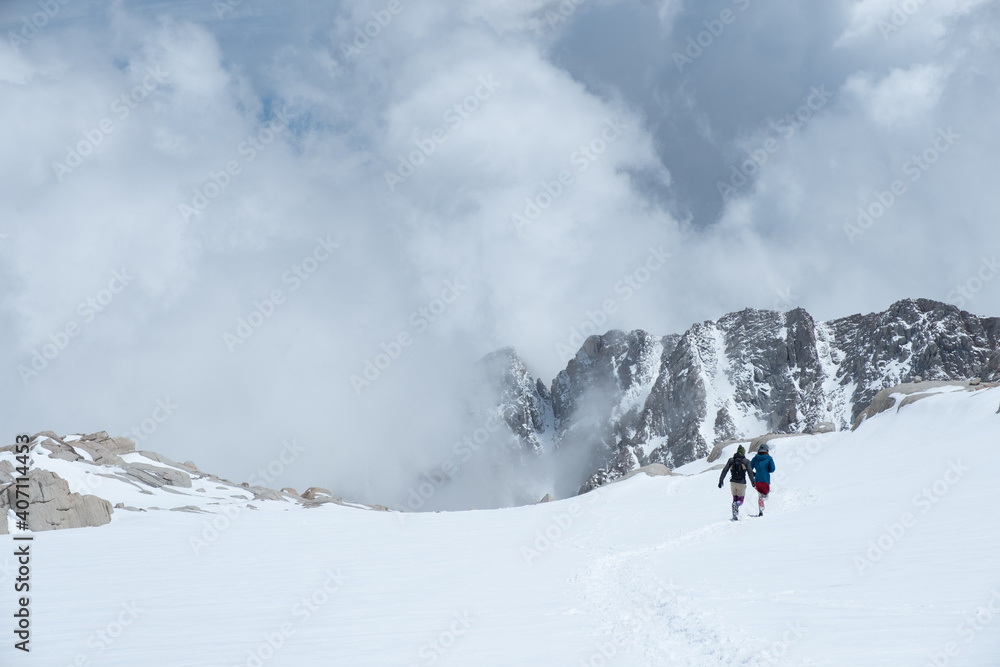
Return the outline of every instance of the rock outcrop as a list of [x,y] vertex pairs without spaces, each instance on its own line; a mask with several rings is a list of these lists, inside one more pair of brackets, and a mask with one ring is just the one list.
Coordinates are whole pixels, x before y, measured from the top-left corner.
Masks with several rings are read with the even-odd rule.
[[[503,392],[499,400],[503,414],[528,415],[514,431],[527,451],[539,451],[539,443],[547,440],[554,449],[571,448],[588,462],[590,478],[581,481],[587,490],[655,462],[674,468],[709,454],[721,443],[750,439],[764,434],[815,433],[850,428],[882,389],[913,381],[990,381],[1000,379],[1000,318],[981,318],[950,305],[926,299],[906,299],[881,312],[818,323],[802,308],[786,312],[748,309],[693,326],[683,334],[658,337],[643,331],[613,331],[586,339],[566,368],[557,375],[548,391],[529,374],[511,349],[502,350],[502,378],[516,378],[517,391]],[[539,428],[537,416],[552,413],[553,429]]]
[[[59,529],[100,526],[111,522],[112,507],[109,502],[96,496],[71,493],[67,482],[54,473],[47,470],[33,469],[28,472],[27,492],[28,498],[27,522],[28,530],[35,532]],[[11,484],[0,492],[0,514],[6,519],[9,508],[17,507],[17,485]],[[0,533],[6,534],[8,529],[6,520],[0,522]]]

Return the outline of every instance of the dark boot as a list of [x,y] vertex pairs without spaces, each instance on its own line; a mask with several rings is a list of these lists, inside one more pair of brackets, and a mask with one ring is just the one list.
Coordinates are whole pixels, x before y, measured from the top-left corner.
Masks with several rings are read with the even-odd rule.
[[732,504],[732,517],[734,521],[738,519],[739,509],[740,505],[739,505],[738,501],[734,500]]

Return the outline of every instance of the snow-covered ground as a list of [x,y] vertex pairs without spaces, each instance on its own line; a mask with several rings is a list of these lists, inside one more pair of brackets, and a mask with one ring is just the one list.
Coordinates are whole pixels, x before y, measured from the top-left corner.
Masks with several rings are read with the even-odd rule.
[[[941,391],[934,396],[869,419],[856,431],[777,439],[770,444],[778,468],[765,517],[756,519],[756,494],[750,491],[743,521],[730,522],[728,490],[718,490],[718,463],[695,462],[682,470],[685,476],[635,477],[577,498],[515,509],[427,514],[401,514],[327,505],[311,509],[280,501],[255,502],[256,511],[234,503],[226,514],[116,511],[109,526],[39,533],[32,544],[32,653],[13,650],[12,627],[3,630],[0,665],[171,666],[488,665],[969,665],[1000,665],[1000,545],[997,453],[1000,389]],[[11,626],[14,607],[12,537],[2,537],[0,613]]]

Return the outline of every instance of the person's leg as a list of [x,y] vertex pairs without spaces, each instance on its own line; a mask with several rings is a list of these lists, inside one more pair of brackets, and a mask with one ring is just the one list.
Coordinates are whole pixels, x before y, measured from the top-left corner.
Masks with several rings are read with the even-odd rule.
[[759,482],[755,485],[759,495],[759,514],[762,516],[764,508],[764,500],[766,499],[769,492],[769,484],[764,482]]
[[734,502],[737,502],[741,505],[744,501],[746,489],[746,483],[742,484],[734,482],[731,482],[731,491],[734,498]]

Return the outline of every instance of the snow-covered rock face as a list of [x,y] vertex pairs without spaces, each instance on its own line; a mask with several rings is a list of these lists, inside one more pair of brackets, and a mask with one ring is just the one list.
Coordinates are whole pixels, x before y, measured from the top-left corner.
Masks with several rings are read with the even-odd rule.
[[[34,532],[50,530],[102,526],[112,521],[118,512],[176,511],[234,515],[246,510],[279,511],[295,508],[315,508],[329,504],[360,508],[364,506],[344,501],[325,489],[312,487],[300,496],[292,488],[281,492],[247,483],[238,484],[200,470],[191,462],[180,464],[154,452],[135,450],[134,442],[127,438],[111,438],[105,432],[89,435],[59,436],[47,430],[32,437],[29,444],[28,463],[18,459],[14,445],[0,447],[0,536],[18,530],[17,500],[27,493],[27,529]],[[18,496],[17,482],[26,470],[22,494]],[[378,506],[369,509],[386,509]]]
[[[550,391],[532,377],[509,347],[490,356],[495,377],[501,377],[509,390],[501,393],[499,409],[528,451],[541,452],[548,441],[554,449],[572,449],[588,463],[584,491],[654,462],[674,468],[707,455],[719,442],[769,433],[812,432],[831,422],[839,429],[849,427],[880,390],[920,377],[925,380],[1000,378],[1000,318],[980,318],[946,304],[920,299],[899,301],[883,312],[818,322],[800,308],[786,313],[749,309],[724,316],[719,321],[696,324],[683,334],[658,337],[641,330],[630,332],[613,331],[588,338],[564,371],[557,374]],[[547,426],[550,413],[553,429]]]

